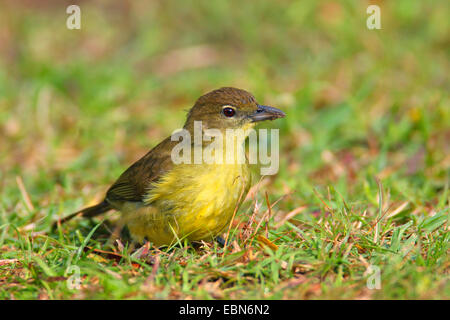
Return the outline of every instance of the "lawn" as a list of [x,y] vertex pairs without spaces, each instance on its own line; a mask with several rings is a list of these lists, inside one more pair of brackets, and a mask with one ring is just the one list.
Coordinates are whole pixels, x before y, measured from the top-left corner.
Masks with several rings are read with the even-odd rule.
[[[69,30],[66,25],[68,2],[52,0],[4,1],[0,5],[0,299],[450,299],[449,248],[450,109],[449,52],[450,43],[449,0],[427,2],[415,0],[371,1],[381,7],[381,30],[369,30],[366,26],[366,1],[207,1],[76,1],[81,9],[81,30]],[[201,94],[223,86],[235,86],[252,92],[260,103],[278,107],[287,113],[286,118],[262,124],[261,128],[280,128],[280,169],[277,175],[259,178],[236,215],[225,248],[215,242],[201,243],[182,242],[165,248],[130,243],[124,235],[112,235],[119,214],[113,212],[92,220],[75,219],[51,232],[50,225],[59,218],[102,199],[109,185],[132,163],[183,124],[187,111]]]

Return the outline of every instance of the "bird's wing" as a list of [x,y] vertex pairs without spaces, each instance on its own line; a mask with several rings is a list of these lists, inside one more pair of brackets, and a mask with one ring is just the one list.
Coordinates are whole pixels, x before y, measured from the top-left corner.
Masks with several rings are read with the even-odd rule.
[[174,166],[171,157],[171,152],[173,147],[177,142],[170,141],[170,136],[151,150],[143,157],[128,168],[108,190],[106,196],[106,200],[111,203],[121,203],[129,201],[136,202],[143,201],[143,198],[148,191],[152,182],[156,182],[163,174],[167,172]]

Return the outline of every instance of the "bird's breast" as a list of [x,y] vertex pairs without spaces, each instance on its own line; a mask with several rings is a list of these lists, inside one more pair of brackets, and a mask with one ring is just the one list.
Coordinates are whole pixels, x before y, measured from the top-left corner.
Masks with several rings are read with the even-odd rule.
[[154,225],[150,228],[154,234],[158,233],[163,234],[168,238],[176,231],[178,238],[187,237],[191,240],[206,239],[216,235],[227,226],[238,204],[240,199],[244,199],[250,185],[250,175],[247,165],[241,164],[213,164],[191,165],[183,164],[175,166],[156,183],[152,184],[145,198],[145,203],[149,206],[156,208],[155,220],[159,219],[166,222],[157,222],[161,230],[154,230]]

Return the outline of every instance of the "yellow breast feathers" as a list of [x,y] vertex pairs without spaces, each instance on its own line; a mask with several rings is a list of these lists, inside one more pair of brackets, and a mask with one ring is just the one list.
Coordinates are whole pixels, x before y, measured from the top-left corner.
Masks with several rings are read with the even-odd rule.
[[156,183],[152,185],[144,200],[145,206],[137,210],[133,208],[123,210],[125,221],[136,240],[141,242],[145,237],[156,245],[169,244],[179,239],[187,238],[191,240],[207,240],[219,234],[229,223],[240,198],[244,198],[250,186],[250,175],[247,165],[243,164],[184,164],[176,166]]

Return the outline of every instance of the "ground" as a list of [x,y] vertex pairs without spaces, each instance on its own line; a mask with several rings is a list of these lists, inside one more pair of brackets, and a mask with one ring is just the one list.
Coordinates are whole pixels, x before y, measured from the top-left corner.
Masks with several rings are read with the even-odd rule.
[[[450,155],[449,42],[449,1],[372,1],[381,8],[381,30],[369,30],[366,26],[368,1],[258,1],[258,5],[241,1],[189,3],[171,1],[133,2],[129,1],[81,2],[81,30],[66,29],[66,3],[49,1],[2,2],[0,14],[0,299],[127,299],[446,299],[450,298],[448,245]],[[51,222],[101,199],[108,187],[126,167],[183,124],[185,113],[199,95],[222,86],[235,86],[251,91],[261,103],[281,108],[288,116],[260,127],[280,129],[280,169],[277,175],[264,177],[253,189],[238,212],[228,235],[229,245],[223,248],[217,243],[178,243],[169,248],[130,245],[123,236],[111,238],[115,212],[91,221],[78,219],[50,232]]]

